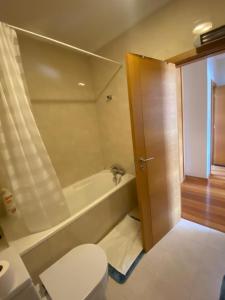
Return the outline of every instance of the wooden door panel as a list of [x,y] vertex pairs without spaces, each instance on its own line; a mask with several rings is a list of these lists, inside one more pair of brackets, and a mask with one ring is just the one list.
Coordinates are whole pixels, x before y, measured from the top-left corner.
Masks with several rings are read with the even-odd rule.
[[172,213],[177,209],[173,205],[175,195],[171,191],[178,188],[179,184],[178,141],[177,108],[176,95],[177,91],[176,80],[176,69],[174,65],[147,58],[141,59],[141,80],[143,95],[143,107],[144,125],[146,152],[146,157],[155,157],[155,159],[146,165],[148,172],[148,181],[150,192],[153,242],[155,243],[161,239],[174,225]]
[[136,179],[139,207],[142,224],[143,245],[146,252],[153,246],[152,233],[151,211],[151,207],[149,199],[149,195],[147,173],[147,169],[141,170],[139,167],[139,163],[138,158],[143,156],[145,156],[145,146],[143,126],[143,120],[142,105],[138,105],[137,100],[141,103],[142,99],[141,85],[140,78],[140,60],[138,56],[130,54],[127,55],[127,73],[130,110],[131,121],[133,142],[134,154],[135,159]]
[[[128,75],[130,74],[130,68],[133,63],[133,68],[132,72],[136,77],[133,76],[133,82],[129,82],[129,76],[128,76],[130,101],[131,105],[131,113],[133,125],[133,140],[135,156],[135,160],[137,163],[139,157],[154,157],[155,159],[145,164],[144,170],[136,163],[137,187],[142,185],[142,195],[146,189],[144,200],[138,191],[139,202],[146,211],[143,224],[145,235],[151,235],[152,245],[158,241],[173,227],[180,217],[180,190],[179,167],[178,136],[177,113],[177,105],[176,96],[177,92],[176,79],[177,73],[174,65],[165,63],[157,60],[136,55],[130,55],[128,58]],[[138,132],[142,131],[142,138],[138,140],[136,138]],[[135,91],[138,87],[138,93],[131,92],[132,88]],[[142,184],[143,178],[145,182],[143,187]],[[135,67],[133,62],[135,59]]]
[[214,142],[213,151],[213,163],[214,165],[218,165],[225,166],[225,86],[221,86],[221,87],[216,86],[214,90],[215,94],[214,95],[214,131],[213,144]]

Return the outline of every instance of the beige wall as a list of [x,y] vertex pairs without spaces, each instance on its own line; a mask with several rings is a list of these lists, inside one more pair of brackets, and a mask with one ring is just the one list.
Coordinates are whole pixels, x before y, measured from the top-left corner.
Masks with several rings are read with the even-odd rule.
[[150,16],[140,23],[101,49],[99,53],[106,55],[111,58],[123,61],[126,52],[132,52],[160,59],[165,59],[189,50],[193,48],[193,39],[192,30],[194,26],[194,22],[203,20],[211,20],[215,27],[224,25],[225,21],[224,15],[225,7],[225,1],[219,0],[210,1],[212,0],[173,0],[157,12]]
[[[87,58],[72,51],[43,42],[22,36],[19,39],[22,58],[34,115],[41,134],[47,149],[62,185],[66,186],[74,182],[91,175],[103,169],[104,166],[100,146],[100,141],[96,107],[94,100],[94,91],[92,85],[92,81]],[[78,81],[87,83],[84,88],[77,85]]]
[[[66,48],[24,35],[19,34],[19,43],[23,64],[26,74],[26,79],[32,100],[44,101],[48,100],[59,101],[94,101],[95,97],[92,82],[92,78],[89,69],[90,69],[87,55],[81,54]],[[79,81],[86,83],[85,87],[78,86]]]
[[[224,24],[224,18],[225,2],[217,0],[213,2],[207,0],[193,1],[175,0],[170,3],[154,14],[150,16],[136,26],[108,44],[98,52],[102,55],[124,62],[126,52],[132,52],[141,54],[160,59],[165,59],[193,48],[193,37],[192,33],[193,23],[197,20],[212,20],[216,27]],[[110,65],[94,60],[94,65],[92,62],[92,73],[94,81],[93,87],[95,96],[97,99],[96,105],[100,136],[100,140],[103,158],[103,165],[107,168],[112,164],[116,162],[121,163],[127,170],[132,172],[134,168],[133,163],[133,155],[130,120],[128,98],[127,93],[126,70],[125,65],[118,73],[116,66]],[[108,102],[106,100],[107,95],[113,95],[112,101]],[[116,74],[113,78],[111,74]]]
[[74,182],[98,172],[103,169],[102,153],[101,153],[96,108],[94,103],[81,103],[63,102],[65,101],[59,102],[32,102],[33,112],[38,126],[47,149],[62,185],[66,186]]
[[[211,20],[217,28],[225,23],[224,15],[225,7],[225,1],[217,0],[213,1],[205,0],[175,0],[170,3],[154,14],[150,16],[136,26],[131,29],[102,48],[98,53],[124,63],[125,55],[128,52],[136,53],[163,60],[189,50],[193,48],[193,42],[194,38],[192,34],[193,25],[196,20]],[[104,163],[108,166],[116,161],[120,162],[126,166],[129,170],[133,170],[133,155],[131,138],[130,119],[128,111],[128,98],[126,78],[126,67],[124,65],[104,91],[103,95],[98,98],[97,105],[102,139],[101,139],[104,157]],[[114,99],[109,103],[104,102],[106,95],[112,93]]]
[[[117,163],[121,164],[127,171],[127,172],[134,173],[134,168],[133,153],[131,131],[129,105],[127,97],[125,68],[119,69],[119,71],[117,66],[117,71],[110,73],[115,75],[103,91],[97,98],[96,104],[97,106],[97,111],[101,140],[100,138],[103,155],[104,163],[105,168],[110,168],[111,164]],[[96,68],[94,73],[100,73],[105,74],[99,65],[96,72]],[[107,101],[107,95],[112,95],[112,101]]]
[[[110,166],[114,163],[119,163],[130,172],[134,172],[133,167],[133,155],[128,101],[120,101],[127,98],[126,89],[126,79],[123,72],[113,78],[118,70],[118,65],[102,61],[98,59],[89,59],[72,51],[22,36],[20,36],[20,47],[34,114],[39,128],[46,146],[62,185],[66,186]],[[85,88],[80,88],[76,82],[86,82]],[[107,95],[113,95],[113,100],[109,102],[106,101]],[[119,86],[123,80],[122,88]]]
[[[124,57],[126,52],[134,52],[156,58],[163,59],[170,57],[193,48],[193,38],[192,33],[193,23],[197,20],[211,20],[216,27],[222,25],[224,21],[225,2],[220,0],[208,1],[210,0],[188,0],[174,0],[163,8],[140,23],[101,49],[99,53],[114,59],[124,62]],[[98,167],[93,166],[90,172],[97,170],[103,166],[107,167],[114,162],[121,162],[127,169],[132,169],[133,161],[133,155],[131,139],[130,120],[128,109],[128,102],[125,71],[125,67],[123,67],[112,80],[98,97],[97,104],[97,112],[103,152],[104,163],[102,162],[100,152],[99,145],[91,146],[94,150],[93,153],[87,152],[99,161]],[[62,123],[56,128],[66,135],[68,147],[72,147],[67,151],[61,149],[56,156],[56,152],[59,144],[63,148],[62,143],[56,137],[48,147],[55,155],[54,162],[58,164],[56,168],[58,171],[71,161],[72,168],[76,174],[70,174],[68,177],[61,180],[64,185],[70,182],[72,177],[78,178],[81,173],[76,169],[77,161],[75,155],[76,151],[80,151],[77,157],[81,159],[84,148],[77,150],[78,145],[75,132],[75,128],[82,128],[73,118],[76,114],[80,116],[81,125],[86,114],[79,114],[80,106],[76,103],[70,104],[70,111],[68,111],[72,120],[68,121],[68,116],[65,112],[68,103],[35,103],[34,108],[35,114],[40,116],[39,126],[44,135],[45,130],[52,134],[57,133],[52,129],[59,123],[57,119]],[[71,91],[69,95],[73,94],[73,70],[68,63],[66,67],[63,62],[67,59],[67,62],[71,61],[70,51],[59,50],[58,47],[54,47],[54,51],[48,51],[49,57],[55,61],[62,61],[61,67],[64,71],[69,70],[66,77],[61,78],[57,81],[60,86],[56,93],[55,86],[48,81],[48,85],[36,84],[36,78],[27,65],[27,68],[34,79],[35,84],[31,89],[31,94],[35,98],[40,98],[45,94],[47,99],[50,87],[53,97],[60,101],[65,99],[71,100],[67,93],[68,89]],[[94,113],[89,103],[90,116],[88,118],[89,125],[94,118]],[[91,145],[87,142],[93,135],[88,132],[87,127],[85,131],[87,137],[85,145]],[[110,102],[106,102],[106,94],[112,94],[114,99]],[[63,154],[68,155],[66,164],[63,164]],[[51,119],[52,125],[47,121],[47,111],[49,112],[48,119],[52,115]],[[36,64],[36,57],[30,57],[29,60],[33,60]],[[29,56],[29,52],[24,61],[26,70],[26,60]],[[63,59],[53,58],[54,54]],[[21,43],[22,52],[26,51]],[[97,127],[94,131],[97,139]],[[48,137],[44,137],[47,143]],[[42,52],[39,48],[37,52]],[[57,114],[57,118],[52,117]],[[68,88],[68,80],[70,84]],[[57,71],[55,75],[57,78]],[[60,84],[63,83],[64,87]]]
[[[127,85],[125,73],[125,68],[121,68],[119,64],[97,60],[93,57],[90,61],[91,71],[93,79],[93,84],[96,100],[96,106],[99,126],[101,147],[103,155],[104,167],[109,169],[112,164],[118,163],[124,167],[129,172],[134,173],[133,152],[132,145],[130,121],[129,104],[127,100],[127,94],[126,85]],[[108,101],[107,96],[112,96],[112,100]]]

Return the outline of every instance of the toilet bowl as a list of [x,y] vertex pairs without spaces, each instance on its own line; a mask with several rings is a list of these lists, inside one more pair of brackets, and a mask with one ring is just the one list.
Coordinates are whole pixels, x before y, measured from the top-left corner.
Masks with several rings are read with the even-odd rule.
[[[42,273],[39,276],[45,291],[45,296],[43,299],[62,300],[104,300],[107,282],[108,273],[107,266],[107,259],[105,253],[99,246],[92,244],[84,244],[75,248],[70,251]],[[15,278],[13,285],[6,295],[4,295],[4,300],[37,300],[42,298],[39,294],[34,286],[30,277],[21,259],[14,249],[7,249],[0,253],[0,259],[8,260],[12,266]]]
[[108,274],[107,269],[107,259],[105,253],[99,246],[91,244],[86,244],[77,247],[70,251],[45,271],[39,276],[51,299],[55,300],[70,299],[74,299],[103,300],[105,296],[105,292]]

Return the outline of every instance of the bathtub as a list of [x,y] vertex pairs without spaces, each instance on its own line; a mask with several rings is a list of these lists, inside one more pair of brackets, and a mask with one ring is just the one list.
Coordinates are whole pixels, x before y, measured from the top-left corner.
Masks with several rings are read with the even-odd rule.
[[115,185],[111,172],[108,170],[104,170],[69,186],[63,189],[64,195],[71,214],[70,217],[52,228],[35,234],[29,234],[21,229],[19,231],[17,225],[13,224],[13,220],[6,218],[2,220],[1,225],[9,245],[15,247],[17,251],[21,256],[35,283],[38,279],[38,275],[67,252],[77,245],[84,243],[96,243],[104,237],[127,213],[135,207],[136,203],[136,198],[135,177],[130,174],[125,174],[118,185]]

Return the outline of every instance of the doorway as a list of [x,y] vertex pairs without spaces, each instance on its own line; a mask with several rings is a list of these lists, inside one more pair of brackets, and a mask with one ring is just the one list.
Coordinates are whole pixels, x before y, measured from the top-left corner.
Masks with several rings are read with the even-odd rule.
[[[225,170],[225,82],[222,82],[222,85],[218,85],[214,82],[213,81],[211,86],[212,94],[212,168],[211,170],[213,174],[216,170],[221,171],[221,172]],[[225,73],[225,68],[224,71]]]
[[221,54],[209,58],[205,58],[199,61],[191,63],[182,67],[183,112],[183,128],[184,141],[183,145],[184,161],[184,181],[181,186],[182,192],[182,216],[187,219],[225,232],[225,213],[224,209],[225,193],[225,55]]
[[[192,221],[221,230],[225,232],[225,212],[223,208],[225,200],[225,183],[218,192],[224,194],[224,198],[212,198],[219,184],[211,176],[212,155],[211,148],[212,143],[211,102],[211,89],[208,84],[213,79],[209,76],[208,59],[201,58],[197,63],[202,64],[202,68],[197,67],[191,79],[195,78],[187,89],[188,92],[193,91],[193,84],[195,84],[195,89],[199,94],[192,102],[194,108],[189,109],[189,113],[185,115],[185,107],[190,101],[184,103],[185,93],[185,88],[183,80],[183,68],[180,64],[175,73],[175,65],[158,60],[134,54],[127,54],[127,72],[133,143],[136,172],[136,178],[144,248],[146,252],[165,235],[179,220],[181,216]],[[191,169],[201,173],[190,174],[187,170],[187,166]],[[192,146],[185,140],[187,135],[192,138]],[[204,135],[199,139],[197,135],[204,128]],[[196,83],[198,79],[203,79],[201,86]],[[189,65],[184,65],[190,68],[192,64],[188,58]],[[182,191],[182,200],[180,201],[180,187]],[[199,100],[202,96],[202,101],[199,106]],[[187,162],[188,153],[191,159]],[[170,61],[175,61],[176,57]],[[180,212],[180,203],[182,207]]]

